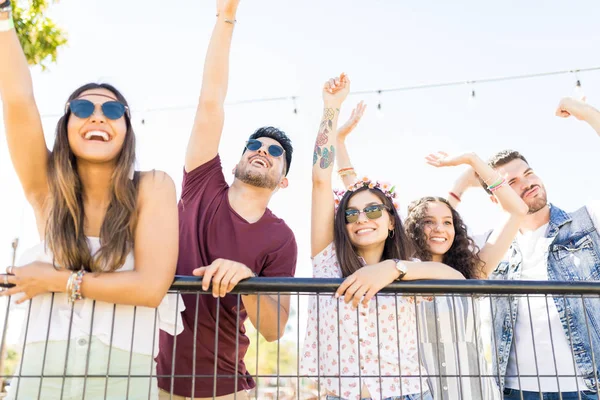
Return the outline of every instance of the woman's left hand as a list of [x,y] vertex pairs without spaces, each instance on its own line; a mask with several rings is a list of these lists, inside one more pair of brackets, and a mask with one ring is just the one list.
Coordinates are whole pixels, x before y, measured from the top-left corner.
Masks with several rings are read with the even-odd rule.
[[20,304],[40,294],[51,292],[56,282],[59,277],[59,272],[51,264],[37,261],[24,266],[18,267],[13,267],[11,271],[13,275],[9,275],[7,279],[8,283],[16,285],[14,287],[1,291],[0,296],[11,296],[20,293],[24,294],[15,303]]
[[352,306],[355,310],[361,302],[364,307],[368,307],[369,301],[383,288],[397,279],[400,273],[396,268],[393,260],[387,260],[376,264],[364,266],[345,279],[342,284],[335,293],[336,298],[343,296],[346,304],[352,302]]

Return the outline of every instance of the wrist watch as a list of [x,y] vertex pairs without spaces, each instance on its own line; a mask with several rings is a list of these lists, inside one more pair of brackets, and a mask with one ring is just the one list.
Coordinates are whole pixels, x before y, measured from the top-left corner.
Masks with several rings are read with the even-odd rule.
[[395,267],[400,274],[396,280],[402,280],[405,275],[407,274],[408,270],[407,266],[399,259],[393,259],[393,260],[395,263]]

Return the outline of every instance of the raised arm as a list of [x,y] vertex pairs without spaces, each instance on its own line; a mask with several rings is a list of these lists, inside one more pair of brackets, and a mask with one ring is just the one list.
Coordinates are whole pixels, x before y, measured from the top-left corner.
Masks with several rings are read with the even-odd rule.
[[355,183],[357,178],[357,175],[352,166],[349,153],[345,143],[346,137],[352,132],[359,122],[363,115],[366,108],[366,105],[361,101],[353,111],[348,121],[338,129],[337,136],[337,145],[336,160],[339,174],[343,182],[345,189]]
[[556,111],[556,115],[563,118],[567,118],[574,115],[578,120],[582,120],[586,122],[595,130],[598,135],[600,135],[600,111],[585,102],[586,101],[578,100],[568,97],[561,100]]
[[493,192],[495,198],[507,215],[498,228],[495,229],[481,250],[479,256],[482,262],[482,269],[479,278],[485,279],[497,266],[510,246],[516,235],[522,221],[528,213],[528,207],[515,191],[511,189],[497,172],[475,154],[469,153],[454,157],[449,156],[445,153],[441,152],[426,157],[428,163],[436,167],[460,165],[465,164],[470,166],[488,186],[497,185]]
[[[84,275],[81,288],[81,292],[84,297],[96,300],[119,304],[155,307],[159,305],[171,284],[175,273],[178,250],[178,221],[175,184],[167,174],[158,171],[154,173],[145,173],[140,182],[139,209],[138,223],[135,233],[134,256],[135,263],[133,271],[106,273],[88,273]],[[25,293],[16,303],[21,303],[39,294],[49,292],[64,292],[71,272],[65,269],[57,270],[47,263],[36,262],[12,269],[15,276],[9,277],[9,281],[17,286],[0,293],[4,296]]]
[[340,108],[349,91],[350,82],[345,74],[341,74],[339,78],[331,79],[325,83],[323,90],[324,109],[313,154],[312,185],[311,237],[311,256],[315,256],[331,243],[334,237],[334,202],[332,188],[332,173],[335,157],[336,131]]
[[217,0],[217,19],[212,34],[205,59],[201,91],[192,132],[189,140],[186,155],[185,168],[188,172],[209,161],[217,155],[224,122],[224,104],[228,87],[230,50],[232,37],[239,0]]
[[[47,196],[48,188],[46,172],[48,155],[48,150],[45,143],[40,116],[35,102],[32,81],[28,65],[14,28],[4,31],[0,31],[0,96],[3,107],[3,112],[7,141],[11,159],[27,199],[37,213]],[[0,13],[0,23],[6,24],[10,13]]]

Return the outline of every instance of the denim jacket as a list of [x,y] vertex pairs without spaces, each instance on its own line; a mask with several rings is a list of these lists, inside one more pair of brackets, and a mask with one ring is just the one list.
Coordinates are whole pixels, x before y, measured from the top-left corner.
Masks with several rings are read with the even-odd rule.
[[[550,219],[546,237],[552,240],[548,253],[548,278],[553,281],[581,281],[600,280],[600,236],[585,206],[572,213],[568,213],[556,207],[550,206]],[[589,390],[595,390],[600,369],[600,299],[585,298],[585,307],[580,297],[572,297],[554,296],[554,300],[566,336],[574,351],[575,362]],[[492,344],[494,374],[499,381],[500,388],[504,388],[504,381],[513,338],[513,329],[516,323],[518,303],[518,297],[509,295],[493,297],[492,302],[493,339]],[[513,242],[508,253],[508,260],[502,261],[491,275],[489,279],[510,280],[519,280],[521,276],[522,255],[516,242]]]

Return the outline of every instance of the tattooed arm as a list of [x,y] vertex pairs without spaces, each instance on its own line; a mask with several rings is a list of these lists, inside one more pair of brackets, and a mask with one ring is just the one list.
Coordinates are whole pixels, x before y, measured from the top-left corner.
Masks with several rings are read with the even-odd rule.
[[331,79],[325,83],[323,90],[324,109],[314,149],[313,160],[312,180],[313,184],[312,193],[311,234],[311,253],[313,257],[319,253],[333,241],[334,223],[334,201],[332,191],[332,173],[335,156],[336,133],[340,107],[348,94],[351,83],[345,74],[341,74],[339,78]]

